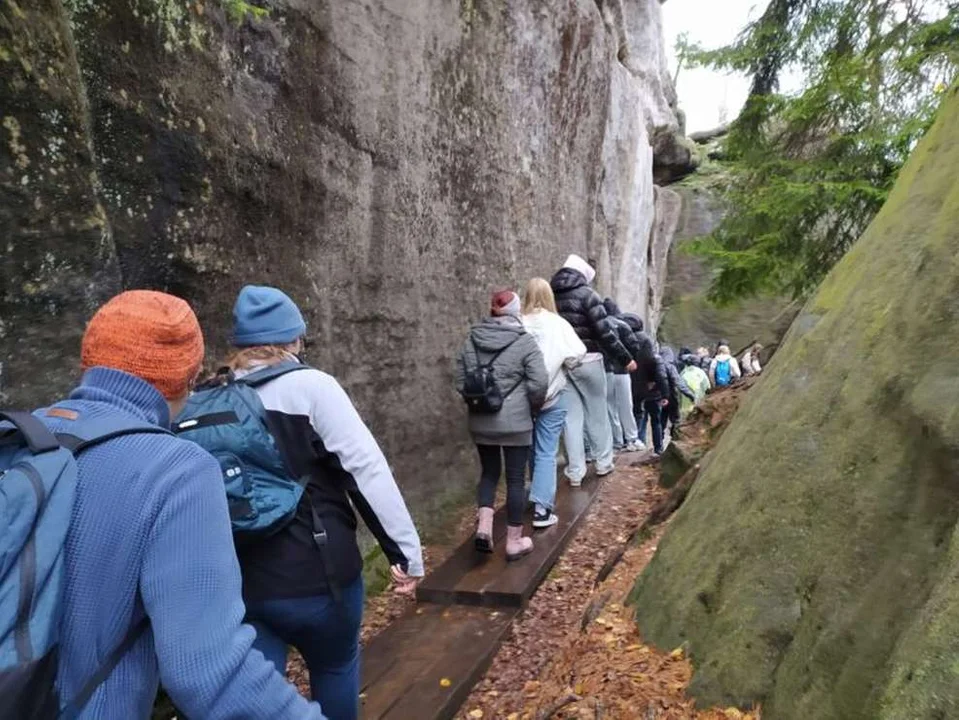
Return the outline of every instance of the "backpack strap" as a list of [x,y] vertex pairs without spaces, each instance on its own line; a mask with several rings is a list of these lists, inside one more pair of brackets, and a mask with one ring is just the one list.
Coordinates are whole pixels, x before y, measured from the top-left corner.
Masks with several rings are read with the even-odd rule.
[[6,420],[14,425],[32,453],[37,454],[55,450],[60,447],[60,443],[41,421],[30,413],[21,411],[0,412],[0,420]]
[[522,334],[518,334],[517,336],[498,351],[493,354],[489,361],[485,363],[481,362],[479,352],[471,333],[469,339],[474,351],[478,365],[491,369],[496,360],[510,347],[522,337]]
[[122,641],[114,649],[94,673],[86,682],[74,698],[64,709],[59,716],[59,720],[74,720],[82,711],[89,701],[95,691],[110,675],[124,656],[140,638],[149,626],[149,618],[145,615],[136,623],[131,625]]
[[289,360],[265,367],[236,380],[236,382],[255,388],[265,384],[270,381],[288,373],[296,371],[310,369],[310,367],[294,360]]

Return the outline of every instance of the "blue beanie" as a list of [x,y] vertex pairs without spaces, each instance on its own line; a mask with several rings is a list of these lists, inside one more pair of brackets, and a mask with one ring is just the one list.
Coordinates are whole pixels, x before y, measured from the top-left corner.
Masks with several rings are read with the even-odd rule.
[[233,313],[234,319],[233,344],[237,347],[248,347],[262,345],[283,345],[292,343],[305,334],[306,326],[300,311],[294,302],[282,291],[273,287],[247,285],[240,292],[235,303]]

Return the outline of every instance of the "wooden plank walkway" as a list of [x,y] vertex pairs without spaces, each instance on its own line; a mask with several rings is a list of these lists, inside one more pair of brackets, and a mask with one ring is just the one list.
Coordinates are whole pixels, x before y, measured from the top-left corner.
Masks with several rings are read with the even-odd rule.
[[417,607],[398,619],[372,641],[363,654],[362,715],[363,720],[448,720],[454,716],[488,666],[518,613],[517,609],[497,610],[466,606],[446,606],[427,604]]
[[515,619],[568,544],[600,489],[601,480],[590,476],[580,488],[572,488],[560,478],[555,509],[561,521],[549,529],[533,532],[535,550],[520,561],[505,561],[506,508],[500,508],[494,519],[494,554],[477,553],[471,536],[417,587],[417,605],[373,639],[362,653],[362,720],[451,720],[489,665]]
[[505,508],[501,508],[494,520],[494,538],[495,552],[491,555],[476,552],[471,536],[438,568],[421,583],[417,590],[417,599],[422,602],[451,603],[500,607],[524,607],[542,580],[556,561],[590,506],[601,484],[597,479],[591,479],[578,488],[570,488],[567,482],[559,482],[555,509],[560,521],[549,529],[533,531],[527,519],[526,533],[532,532],[534,551],[519,561],[507,562],[505,556]]

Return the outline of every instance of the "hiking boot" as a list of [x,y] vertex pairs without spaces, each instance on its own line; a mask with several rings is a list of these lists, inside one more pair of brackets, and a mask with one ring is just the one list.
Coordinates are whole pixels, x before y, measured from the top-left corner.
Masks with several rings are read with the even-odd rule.
[[534,546],[531,538],[522,536],[523,526],[507,526],[506,558],[508,562],[519,559],[532,552]]
[[544,507],[537,506],[534,512],[532,524],[533,528],[541,529],[549,527],[556,524],[558,521],[558,517],[548,509]]
[[479,507],[478,514],[477,528],[475,536],[475,547],[477,551],[485,553],[493,553],[493,542],[492,538],[494,509],[490,507]]

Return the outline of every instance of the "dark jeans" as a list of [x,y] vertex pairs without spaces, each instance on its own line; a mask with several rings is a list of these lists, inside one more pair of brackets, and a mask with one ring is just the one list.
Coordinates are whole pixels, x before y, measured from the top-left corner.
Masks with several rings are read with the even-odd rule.
[[522,525],[525,506],[525,491],[524,484],[526,468],[529,462],[530,446],[515,447],[509,446],[477,445],[481,463],[481,475],[478,487],[478,507],[494,507],[496,490],[501,475],[504,457],[507,488],[507,521],[509,525]]
[[646,445],[646,432],[647,418],[651,427],[654,453],[661,454],[663,450],[665,423],[668,416],[668,409],[660,407],[657,400],[645,400],[639,405],[634,407],[634,413],[639,431],[639,440]]
[[287,646],[293,646],[301,653],[309,671],[312,698],[319,703],[324,715],[331,720],[354,720],[358,717],[360,660],[358,640],[364,602],[363,580],[361,576],[351,584],[342,588],[342,602],[337,605],[329,595],[251,602],[247,604],[247,622],[255,627],[257,635],[253,645],[284,675],[286,666]]

